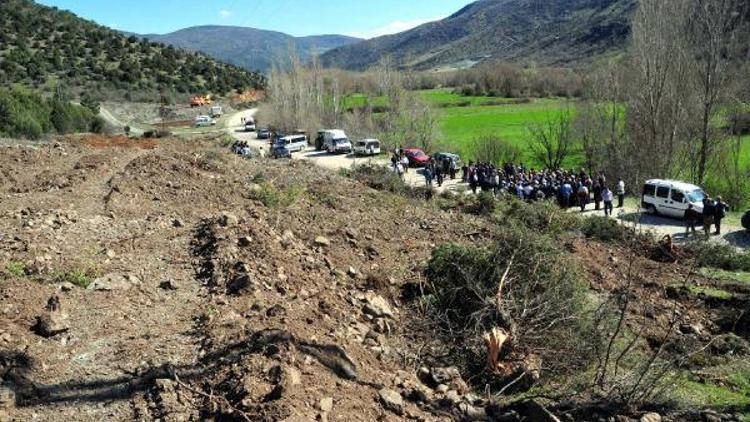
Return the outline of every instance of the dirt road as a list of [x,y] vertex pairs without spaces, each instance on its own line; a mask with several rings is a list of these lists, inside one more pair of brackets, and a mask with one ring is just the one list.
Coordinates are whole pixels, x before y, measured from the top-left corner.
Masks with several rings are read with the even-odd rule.
[[[350,168],[368,162],[373,162],[384,165],[390,164],[386,154],[375,157],[363,157],[352,154],[330,154],[324,151],[318,151],[313,147],[308,147],[306,150],[292,154],[293,159],[308,160],[319,166],[336,171]],[[269,144],[267,140],[258,140],[255,132],[245,132],[241,119],[254,116],[258,109],[249,109],[232,115],[227,122],[227,132],[237,139],[243,141],[247,141],[254,150],[259,151],[262,156],[269,152]],[[405,175],[406,182],[413,186],[425,186],[425,180],[421,169],[410,169]],[[441,188],[434,183],[435,189],[439,192],[446,191],[465,192],[467,187],[458,180],[451,180],[447,179]]]
[[[658,236],[671,235],[678,243],[686,240],[684,223],[680,220],[641,213],[636,201],[628,201],[624,209],[616,209],[613,217],[642,231],[652,231]],[[365,162],[372,161],[382,164],[388,164],[387,157],[382,155],[374,158],[358,157],[352,154],[348,155],[331,155],[324,151],[317,151],[312,147],[308,147],[305,151],[293,154],[293,159],[308,160],[319,166],[336,171],[343,168],[349,168]],[[250,109],[232,115],[227,122],[227,131],[237,139],[249,142],[252,148],[265,154],[269,151],[269,145],[267,141],[257,139],[255,132],[245,132],[241,122],[241,118],[254,116],[258,109]],[[750,248],[750,235],[737,224],[728,224],[724,223],[723,236],[713,236],[712,241],[724,242],[740,248]],[[435,185],[437,191],[467,192],[468,187],[457,180],[448,180],[439,188]],[[410,169],[405,178],[408,183],[413,186],[423,186],[425,182],[421,169]],[[590,216],[603,215],[603,211],[593,211],[594,205],[590,204],[583,216]],[[578,212],[576,208],[570,212]]]

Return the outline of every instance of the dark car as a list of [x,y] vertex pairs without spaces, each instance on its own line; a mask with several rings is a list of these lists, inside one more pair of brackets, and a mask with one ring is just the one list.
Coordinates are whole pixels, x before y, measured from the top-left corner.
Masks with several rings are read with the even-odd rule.
[[748,210],[743,216],[741,220],[742,225],[746,230],[750,231],[750,210]]
[[403,150],[403,152],[409,160],[409,167],[423,167],[427,165],[431,158],[420,149],[414,148],[407,148]]
[[257,131],[257,139],[270,139],[271,135],[270,129],[262,128]]
[[282,144],[277,144],[272,147],[271,151],[271,155],[274,159],[283,158],[291,158],[292,154],[290,150],[286,148],[286,146]]

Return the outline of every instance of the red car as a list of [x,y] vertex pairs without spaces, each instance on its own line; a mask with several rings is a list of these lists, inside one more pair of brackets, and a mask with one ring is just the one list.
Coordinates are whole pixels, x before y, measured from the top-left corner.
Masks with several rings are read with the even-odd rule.
[[430,157],[425,152],[420,149],[414,148],[404,148],[403,152],[409,160],[409,165],[412,167],[423,167],[427,165],[430,161]]

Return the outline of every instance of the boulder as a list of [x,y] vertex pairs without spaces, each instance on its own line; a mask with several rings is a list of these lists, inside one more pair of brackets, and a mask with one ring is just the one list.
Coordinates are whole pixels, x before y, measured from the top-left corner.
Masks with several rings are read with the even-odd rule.
[[174,280],[172,278],[161,281],[159,285],[160,288],[166,290],[178,290],[179,288],[179,283],[178,283]]
[[48,301],[47,305],[43,314],[37,317],[37,322],[34,328],[39,335],[49,338],[69,330],[68,316],[62,310],[57,296],[53,296]]
[[661,422],[662,418],[660,414],[655,412],[652,412],[641,415],[640,422]]
[[12,409],[15,405],[16,401],[16,395],[14,390],[8,386],[0,384],[0,411]]
[[398,415],[403,415],[404,411],[404,404],[403,399],[399,393],[395,391],[386,388],[382,388],[384,389],[379,390],[378,395],[379,400],[385,409],[390,411]]
[[374,317],[387,317],[392,318],[394,314],[392,309],[389,304],[387,300],[381,296],[370,292],[368,292],[365,296],[364,300],[365,304],[363,308],[363,312]]
[[315,238],[314,242],[316,246],[329,246],[330,244],[330,240],[327,238],[323,236],[319,236]]
[[102,277],[95,279],[87,288],[88,290],[99,291],[127,290],[132,287],[132,281],[137,281],[137,279],[128,278],[120,274],[116,274],[108,274]]
[[218,222],[220,226],[225,227],[229,227],[237,225],[239,221],[238,217],[232,213],[224,212],[219,217]]
[[248,247],[252,245],[252,238],[248,236],[243,236],[245,237],[240,237],[237,242],[238,246],[241,247]]
[[318,406],[318,407],[320,411],[325,413],[329,413],[332,411],[333,407],[333,398],[331,397],[326,397],[321,399],[320,400]]

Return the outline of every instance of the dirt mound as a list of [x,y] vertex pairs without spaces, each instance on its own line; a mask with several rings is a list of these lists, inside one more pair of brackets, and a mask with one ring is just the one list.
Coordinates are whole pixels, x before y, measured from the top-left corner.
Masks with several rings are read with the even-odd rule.
[[157,145],[157,141],[150,139],[138,139],[125,136],[107,136],[91,134],[83,136],[80,140],[81,143],[94,149],[115,148],[127,148],[154,149]]
[[[0,410],[19,420],[327,420],[484,420],[518,420],[526,407],[542,414],[547,410],[532,401],[507,410],[471,393],[455,368],[422,367],[435,350],[425,351],[414,340],[411,292],[424,291],[423,269],[435,246],[448,241],[482,245],[495,229],[486,219],[441,211],[423,202],[378,192],[302,161],[246,160],[199,140],[187,152],[184,143],[168,140],[151,143],[149,148],[133,147],[133,141],[92,139],[31,149],[13,148],[0,153],[0,173],[10,175],[0,183],[0,296],[7,299],[0,303],[0,384],[11,400],[0,400]],[[635,288],[638,315],[649,314],[657,323],[649,335],[658,339],[672,280],[681,278],[686,268],[644,259],[634,260],[641,280]],[[574,246],[595,290],[603,292],[619,288],[618,275],[630,259],[626,251],[583,241]],[[685,324],[706,321],[700,329],[711,335],[731,332],[721,322],[735,307],[686,295],[680,306]],[[53,312],[51,328],[44,338],[31,329]],[[67,184],[48,185],[57,178],[67,178]],[[736,351],[736,345],[728,340],[721,346]]]

